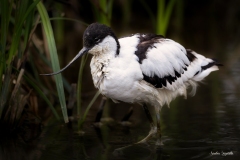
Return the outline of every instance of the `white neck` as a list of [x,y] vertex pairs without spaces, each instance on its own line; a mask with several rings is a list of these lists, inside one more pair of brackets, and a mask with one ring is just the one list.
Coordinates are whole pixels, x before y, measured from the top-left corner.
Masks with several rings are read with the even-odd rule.
[[113,37],[109,36],[105,37],[102,42],[92,48],[89,52],[89,53],[93,55],[90,65],[92,76],[95,87],[99,89],[103,92],[102,89],[101,85],[104,78],[105,77],[103,76],[108,74],[108,69],[107,69],[110,62],[112,60],[115,58],[116,58],[117,45],[116,41]]

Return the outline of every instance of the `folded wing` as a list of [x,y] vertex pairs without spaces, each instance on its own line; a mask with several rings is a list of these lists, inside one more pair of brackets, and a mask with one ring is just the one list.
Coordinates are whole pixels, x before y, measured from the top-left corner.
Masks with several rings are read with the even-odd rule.
[[217,65],[218,66],[217,62],[211,59],[205,57],[191,50],[185,48],[181,45],[173,40],[167,39],[161,36],[151,34],[141,35],[139,33],[139,43],[136,50],[135,54],[138,56],[144,80],[157,88],[164,88],[170,90],[175,90],[179,88],[187,83],[190,83],[190,81],[200,81],[204,78],[211,72],[218,69]]

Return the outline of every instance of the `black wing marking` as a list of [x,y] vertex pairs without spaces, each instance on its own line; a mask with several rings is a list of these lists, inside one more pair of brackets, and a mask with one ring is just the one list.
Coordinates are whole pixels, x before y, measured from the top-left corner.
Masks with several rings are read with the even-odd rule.
[[191,63],[193,61],[196,59],[196,56],[192,53],[195,52],[190,49],[186,49],[187,57]]
[[[163,77],[159,77],[156,75],[155,75],[152,77],[150,77],[146,75],[143,72],[143,80],[144,80],[149,83],[156,87],[157,88],[162,88],[163,86],[165,87],[167,86],[167,82],[172,85],[172,83],[174,83],[177,79],[181,77],[181,74],[184,74],[184,71],[186,71],[188,70],[188,66],[190,65],[185,64],[185,67],[184,65],[183,70],[185,70],[181,73],[179,73],[175,70],[174,69],[175,75],[176,76],[168,75]],[[194,60],[198,58],[192,53],[193,51],[189,49],[186,49],[186,53],[187,53],[186,55],[188,59],[190,62],[190,63],[194,61]],[[141,54],[145,56],[142,60],[146,58],[146,54]],[[209,67],[211,67],[210,65]],[[149,44],[150,46],[150,43]]]
[[167,82],[169,82],[171,84],[177,80],[177,78],[180,78],[181,77],[181,73],[180,75],[176,70],[175,72],[175,76],[173,76],[169,75],[162,78],[161,78],[156,75],[155,75],[152,77],[146,76],[148,75],[143,74],[143,80],[144,80],[149,83],[156,87],[157,88],[162,88],[163,86],[165,87],[167,86]]
[[145,58],[146,60],[146,54],[148,53],[146,53],[148,49],[154,47],[154,43],[159,43],[160,38],[161,39],[165,39],[162,35],[148,34],[139,34],[139,44],[137,46],[137,51],[136,49],[135,54],[139,59],[139,60],[140,65]]
[[204,66],[201,66],[201,70],[196,72],[194,76],[195,76],[204,71],[204,70],[208,70],[207,69],[212,67],[213,66],[223,66],[223,64],[217,62],[217,60],[213,59],[212,58],[213,61]]

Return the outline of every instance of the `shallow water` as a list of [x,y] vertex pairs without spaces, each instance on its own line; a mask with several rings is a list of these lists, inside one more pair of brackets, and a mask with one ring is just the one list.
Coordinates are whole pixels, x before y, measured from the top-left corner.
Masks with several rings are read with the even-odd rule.
[[43,129],[41,136],[32,142],[28,143],[19,141],[14,141],[6,142],[1,144],[1,159],[30,159],[49,160],[56,159],[60,160],[73,159],[157,159],[237,159],[240,155],[240,98],[239,87],[225,76],[218,73],[213,73],[205,82],[207,84],[201,84],[195,96],[190,97],[186,100],[181,97],[178,98],[172,103],[170,108],[163,106],[161,113],[162,140],[164,145],[159,148],[154,145],[154,139],[151,140],[148,145],[143,144],[139,145],[133,144],[146,136],[149,130],[149,124],[143,113],[140,117],[136,112],[142,112],[139,106],[134,108],[134,112],[129,121],[133,123],[129,127],[121,125],[112,119],[111,123],[104,124],[98,129],[91,124],[94,118],[91,114],[84,126],[84,134],[80,133],[76,133],[76,122],[71,125],[57,124],[47,124]]
[[[69,125],[53,123],[45,125],[40,137],[31,142],[26,142],[15,140],[8,140],[0,144],[1,154],[0,159],[30,159],[49,160],[56,159],[60,160],[81,159],[135,159],[139,160],[154,159],[237,159],[240,155],[240,97],[238,76],[234,76],[231,80],[228,74],[237,75],[240,69],[236,68],[229,72],[223,71],[223,73],[214,73],[205,80],[206,84],[201,84],[195,96],[190,97],[186,100],[180,97],[171,103],[170,108],[163,106],[161,113],[162,140],[164,145],[161,147],[156,147],[154,138],[150,141],[148,145],[143,144],[139,145],[133,144],[146,136],[149,130],[149,124],[144,114],[137,115],[142,112],[140,105],[134,108],[134,112],[129,121],[133,124],[129,126],[124,126],[114,120],[106,122],[98,129],[91,124],[97,111],[93,110],[89,115],[88,120],[84,125],[84,134],[76,132],[77,124],[73,123]],[[115,107],[112,111],[112,115],[116,115],[123,114],[115,110],[120,109]]]

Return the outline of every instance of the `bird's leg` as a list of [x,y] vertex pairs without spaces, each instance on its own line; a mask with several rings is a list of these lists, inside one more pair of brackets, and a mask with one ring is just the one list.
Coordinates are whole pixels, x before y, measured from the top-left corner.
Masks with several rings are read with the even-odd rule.
[[104,106],[107,100],[107,98],[106,97],[102,97],[101,103],[100,103],[98,112],[95,118],[95,124],[98,123],[100,123],[100,121],[102,117]]
[[150,123],[150,125],[151,129],[155,127],[154,122],[151,115],[149,110],[146,104],[145,104],[142,106],[147,117]]
[[161,134],[160,119],[160,110],[158,106],[156,107],[155,108],[156,115],[157,127],[157,138],[156,145],[163,145],[161,139]]
[[157,130],[157,127],[155,125],[149,110],[146,104],[142,104],[144,105],[142,106],[148,119],[149,120],[151,129],[149,133],[145,138],[138,142],[139,143],[145,143],[156,134]]

